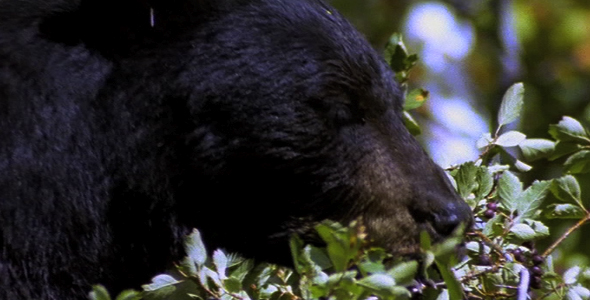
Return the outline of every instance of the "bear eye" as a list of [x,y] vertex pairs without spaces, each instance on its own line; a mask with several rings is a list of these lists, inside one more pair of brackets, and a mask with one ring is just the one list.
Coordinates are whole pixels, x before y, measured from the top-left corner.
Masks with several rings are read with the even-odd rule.
[[365,123],[367,107],[366,106],[361,99],[353,94],[340,94],[321,98],[311,102],[312,107],[326,122],[333,126],[338,127],[356,124],[363,124]]

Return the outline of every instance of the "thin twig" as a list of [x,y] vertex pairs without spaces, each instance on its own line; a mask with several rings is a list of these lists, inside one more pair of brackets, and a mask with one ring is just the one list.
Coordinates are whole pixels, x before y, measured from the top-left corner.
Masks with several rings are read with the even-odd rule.
[[590,221],[590,214],[587,214],[585,218],[582,219],[573,226],[570,228],[557,240],[541,255],[544,257],[546,257],[552,253],[555,249],[560,244],[572,233],[587,222]]

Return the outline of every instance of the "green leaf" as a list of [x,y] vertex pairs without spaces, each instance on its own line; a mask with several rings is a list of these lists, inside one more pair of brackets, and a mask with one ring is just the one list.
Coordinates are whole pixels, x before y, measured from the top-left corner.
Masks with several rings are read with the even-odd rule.
[[403,42],[402,36],[398,33],[394,33],[390,38],[385,48],[384,55],[385,60],[391,67],[395,72],[404,71],[405,69],[405,60],[408,56],[406,48]]
[[241,281],[236,278],[229,278],[223,281],[224,285],[227,290],[232,293],[238,293],[242,290],[242,286]]
[[524,87],[522,83],[516,83],[510,87],[504,96],[501,104],[498,116],[498,122],[500,127],[507,124],[511,123],[517,119],[520,115],[522,110],[523,102],[524,91]]
[[420,231],[420,246],[422,250],[431,250],[432,246],[432,243],[430,235],[426,231],[422,231],[421,233]]
[[332,264],[329,257],[323,249],[316,247],[310,246],[309,251],[308,253],[311,260],[323,270],[327,269],[333,266],[332,265]]
[[544,216],[549,219],[581,219],[586,216],[586,212],[580,207],[572,204],[567,203],[565,204],[552,204],[547,206],[544,211]]
[[590,172],[590,150],[584,150],[576,153],[569,157],[564,164],[565,169],[570,173],[575,174],[587,173]]
[[104,286],[100,285],[96,285],[92,287],[92,290],[89,294],[89,298],[92,300],[111,300],[111,298],[108,292]]
[[431,251],[425,251],[422,255],[422,262],[423,262],[421,267],[425,269],[433,265],[435,261],[435,256],[433,252]]
[[554,125],[550,125],[549,134],[555,139],[561,142],[573,142],[589,144],[590,140],[586,131],[579,121],[573,118],[566,116],[565,115],[558,124]]
[[126,290],[122,292],[116,297],[116,300],[137,300],[141,299],[141,295],[138,291],[132,290]]
[[479,167],[476,176],[476,180],[479,184],[475,192],[476,199],[478,200],[482,199],[488,195],[489,195],[493,188],[493,176],[491,172],[485,167]]
[[406,111],[404,111],[402,117],[405,126],[412,135],[416,136],[422,133],[420,126],[418,124],[411,115],[411,114]]
[[358,281],[358,284],[365,287],[378,291],[388,291],[393,292],[393,288],[396,284],[395,279],[391,276],[387,274],[373,274]]
[[535,160],[548,157],[552,154],[555,148],[555,142],[549,140],[543,139],[526,139],[518,145],[522,152],[524,156],[527,160]]
[[506,170],[503,174],[498,183],[498,192],[502,205],[512,213],[517,209],[517,202],[522,192],[522,184],[518,178],[512,173]]
[[232,270],[229,277],[234,278],[240,281],[243,281],[249,273],[254,267],[254,263],[253,260],[247,259],[241,262],[236,268]]
[[499,235],[502,234],[504,226],[503,224],[504,216],[501,214],[496,214],[495,216],[486,223],[482,232],[485,235],[491,238]]
[[555,146],[555,150],[554,151],[549,158],[550,161],[555,160],[559,158],[573,153],[583,149],[583,147],[577,143],[571,142],[557,142]]
[[422,106],[427,100],[429,97],[429,92],[423,89],[415,89],[411,91],[410,91],[406,97],[405,98],[405,102],[403,108],[404,111],[415,109]]
[[516,131],[508,131],[497,138],[494,144],[504,147],[514,147],[518,145],[522,142],[526,140],[526,135],[520,132]]
[[291,254],[293,261],[295,269],[299,274],[303,274],[305,267],[305,263],[301,257],[300,253],[304,247],[304,243],[300,237],[298,235],[294,234],[291,238],[289,243]]
[[222,280],[226,278],[226,273],[227,265],[228,261],[226,256],[222,251],[218,249],[213,254],[213,262],[216,267],[216,270],[219,275],[220,279]]
[[447,287],[449,295],[449,300],[461,300],[465,298],[462,286],[458,279],[454,275],[449,266],[445,264],[440,262],[437,259],[436,263],[439,271]]
[[522,224],[517,224],[511,227],[510,229],[510,233],[511,233],[516,237],[522,240],[531,240],[535,238],[537,234],[536,233],[529,225],[520,223]]
[[516,203],[516,211],[518,212],[519,218],[527,218],[533,215],[540,206],[542,202],[546,196],[550,188],[552,181],[535,181],[531,186],[524,191],[518,199]]
[[196,265],[200,267],[200,266],[204,265],[207,259],[207,252],[203,242],[201,238],[200,232],[196,229],[194,229],[187,239],[185,243],[185,247],[187,255],[191,263]]
[[408,79],[408,73],[411,68],[415,65],[418,60],[417,55],[413,54],[408,54],[406,47],[404,43],[400,34],[393,34],[387,44],[384,54],[385,59],[392,69],[396,74],[396,78],[401,84],[405,83]]
[[[451,256],[456,259],[456,254],[457,248],[463,241],[463,236],[454,236],[446,239],[442,242],[435,244],[433,248],[433,251],[437,259],[442,259],[442,258],[446,259],[446,256]],[[463,230],[458,232],[464,232]]]
[[477,186],[476,177],[477,172],[478,174],[478,167],[472,162],[468,162],[461,165],[456,173],[454,177],[456,182],[459,195],[463,198],[467,198]]
[[359,268],[362,274],[365,276],[369,273],[373,274],[376,273],[385,273],[386,271],[383,262],[387,255],[384,249],[378,248],[374,248],[369,250],[367,254],[363,259],[358,265]]
[[549,236],[550,232],[548,227],[544,224],[542,222],[530,219],[526,219],[525,218],[524,223],[528,225],[534,230],[536,235],[535,237],[537,238]]
[[144,291],[154,295],[154,296],[163,298],[168,296],[173,293],[176,289],[175,285],[181,282],[168,275],[162,274],[157,276],[152,279],[152,283],[141,286]]
[[207,285],[207,279],[209,279],[214,282],[217,287],[222,286],[222,283],[218,273],[211,269],[207,267],[203,267],[200,271],[199,278],[204,287],[205,286]]
[[577,203],[581,206],[583,206],[581,198],[581,191],[580,186],[576,178],[571,175],[567,175],[560,178],[553,180],[551,187],[551,191],[556,198],[564,202]]
[[328,254],[336,272],[342,272],[346,270],[351,256],[350,249],[350,236],[345,228],[339,227],[334,223],[324,222],[316,226],[316,229],[321,238],[326,242]]
[[387,270],[387,274],[391,275],[397,283],[405,285],[410,283],[415,277],[418,272],[418,268],[419,266],[417,261],[407,261],[398,264],[388,271]]

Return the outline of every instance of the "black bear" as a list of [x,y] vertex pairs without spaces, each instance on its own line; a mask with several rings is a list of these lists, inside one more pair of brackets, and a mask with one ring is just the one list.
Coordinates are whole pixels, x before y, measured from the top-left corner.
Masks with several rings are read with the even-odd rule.
[[114,292],[144,283],[182,257],[182,240],[193,227],[199,228],[209,249],[220,247],[257,259],[288,264],[288,238],[293,232],[309,236],[315,223],[325,219],[347,222],[362,216],[372,241],[401,256],[417,250],[417,234],[424,229],[439,241],[461,224],[471,222],[471,211],[454,190],[442,170],[431,161],[402,124],[400,92],[390,69],[358,32],[331,7],[318,0],[5,0],[0,1],[0,299],[84,299],[92,284],[101,283]]

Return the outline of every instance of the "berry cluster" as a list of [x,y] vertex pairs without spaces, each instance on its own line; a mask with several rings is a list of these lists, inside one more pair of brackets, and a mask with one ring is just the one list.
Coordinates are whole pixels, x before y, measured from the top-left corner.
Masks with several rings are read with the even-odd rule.
[[496,202],[490,202],[486,204],[486,209],[483,214],[484,217],[488,219],[490,219],[494,217],[498,209],[498,206]]
[[530,249],[530,256],[525,255],[522,250],[518,249],[513,249],[512,254],[515,260],[524,264],[529,264],[529,271],[531,275],[530,287],[534,289],[540,289],[542,284],[542,280],[541,279],[544,272],[540,265],[544,263],[544,256],[539,255],[533,244],[529,242],[525,242],[527,243],[523,243],[523,246]]

